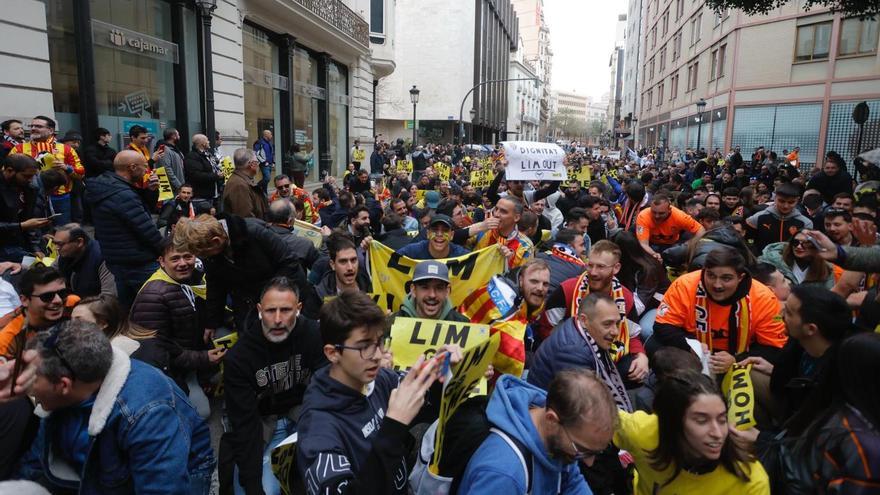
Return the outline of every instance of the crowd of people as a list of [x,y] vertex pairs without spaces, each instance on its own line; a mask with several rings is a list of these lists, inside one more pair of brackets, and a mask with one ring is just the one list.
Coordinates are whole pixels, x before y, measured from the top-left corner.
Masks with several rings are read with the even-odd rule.
[[[97,129],[97,142],[83,146],[77,132],[56,140],[54,120],[40,115],[32,119],[27,139],[21,121],[3,122],[0,224],[0,486],[23,493],[408,494],[577,494],[880,493],[880,375],[870,370],[880,367],[880,251],[877,234],[880,187],[877,153],[848,164],[831,150],[811,169],[795,151],[779,156],[762,148],[744,159],[739,150],[647,150],[618,154],[566,146],[567,181],[508,180],[503,147],[482,151],[462,146],[375,141],[370,156],[356,141],[344,176],[329,175],[310,191],[303,187],[312,158],[295,144],[278,166],[270,129],[249,148],[232,149],[225,171],[219,136],[193,135],[188,153],[177,130],[165,128],[161,139],[134,125],[127,150],[113,151],[109,130]],[[445,413],[444,391],[471,348],[448,342],[400,368],[392,350],[391,329],[410,319],[485,325],[500,343],[491,364],[480,369],[486,385]],[[291,469],[279,469],[278,446],[295,435]],[[405,265],[411,262],[404,285],[388,290],[388,273]],[[475,268],[462,261],[488,253],[500,261]],[[747,385],[748,409],[732,394]],[[383,249],[392,253],[386,266],[374,266]],[[483,274],[477,285],[462,272]],[[160,201],[159,187],[172,190]]]

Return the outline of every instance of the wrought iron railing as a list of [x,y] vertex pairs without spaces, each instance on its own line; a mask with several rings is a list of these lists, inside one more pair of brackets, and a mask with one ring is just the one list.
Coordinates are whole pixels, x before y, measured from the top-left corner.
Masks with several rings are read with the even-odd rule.
[[354,40],[365,48],[369,48],[369,25],[363,18],[348,7],[340,0],[292,0],[315,14],[322,19]]

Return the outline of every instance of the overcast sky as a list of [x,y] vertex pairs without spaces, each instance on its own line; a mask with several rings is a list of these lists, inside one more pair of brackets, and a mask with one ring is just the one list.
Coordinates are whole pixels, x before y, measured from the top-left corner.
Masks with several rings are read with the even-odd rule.
[[544,8],[545,20],[550,28],[551,46],[553,51],[552,84],[553,89],[568,91],[576,90],[577,93],[598,98],[610,90],[610,69],[608,65],[613,47],[618,15],[627,13],[627,0],[544,0]]

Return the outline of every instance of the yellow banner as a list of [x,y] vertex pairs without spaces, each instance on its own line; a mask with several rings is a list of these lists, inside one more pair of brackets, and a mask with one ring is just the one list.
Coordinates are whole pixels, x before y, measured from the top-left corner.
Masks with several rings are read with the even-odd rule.
[[446,181],[450,180],[451,174],[451,167],[447,164],[442,162],[438,162],[433,165],[434,169],[436,170],[439,177],[441,181]]
[[237,342],[238,338],[238,332],[233,332],[225,336],[217,338],[213,340],[213,344],[214,348],[226,348],[227,350],[234,346]]
[[[378,296],[379,307],[396,312],[407,297],[406,285],[412,278],[414,267],[421,261],[399,255],[390,248],[376,241],[370,242],[369,257],[373,294]],[[469,294],[487,284],[492,276],[503,273],[506,268],[506,261],[497,246],[493,245],[475,252],[457,257],[435,260],[446,264],[449,269],[451,285],[450,303],[457,308]]]
[[446,344],[457,344],[463,349],[468,349],[488,339],[490,334],[489,325],[474,324],[463,322],[396,317],[391,328],[391,344],[390,349],[393,356],[393,367],[396,371],[409,370],[422,354],[428,358],[433,356],[438,348]]
[[416,198],[417,202],[421,202],[424,198],[427,191],[422,189],[417,189],[416,192]]
[[582,188],[588,188],[592,179],[591,176],[591,167],[585,164],[578,167],[577,166],[573,168],[572,172],[569,176],[570,179],[574,179],[580,182]]
[[224,156],[220,163],[221,172],[223,173],[224,177],[224,182],[227,181],[234,171],[234,165],[232,159],[228,156]]
[[298,433],[293,433],[272,450],[271,455],[271,461],[272,471],[280,484],[283,495],[292,495],[293,491],[289,482],[292,478],[292,471],[295,465],[296,446],[298,439]]
[[413,166],[412,161],[408,160],[396,160],[396,167],[397,171],[404,171],[411,174],[413,171]]
[[483,168],[485,169],[475,170],[471,172],[469,181],[472,186],[476,188],[485,188],[489,186],[494,178],[494,171],[489,168]]
[[724,377],[721,390],[727,398],[728,406],[728,422],[739,430],[746,430],[756,425],[755,412],[755,402],[753,385],[750,374],[752,364],[742,366],[734,364]]
[[293,233],[300,237],[306,238],[314,244],[316,248],[320,249],[323,241],[323,239],[320,228],[312,224],[299,220],[295,220]]
[[164,167],[160,167],[154,170],[159,180],[159,194],[158,201],[168,201],[174,198],[174,194],[169,180],[166,171]]
[[479,385],[498,350],[500,343],[500,334],[496,333],[482,343],[464,351],[462,360],[452,368],[453,376],[444,385],[442,394],[438,424],[435,437],[434,452],[429,469],[434,475],[439,474],[439,466],[442,454],[442,449],[445,433],[445,424],[463,402],[470,396],[472,391]]
[[352,161],[357,162],[363,162],[366,157],[366,153],[364,149],[354,149],[352,155]]

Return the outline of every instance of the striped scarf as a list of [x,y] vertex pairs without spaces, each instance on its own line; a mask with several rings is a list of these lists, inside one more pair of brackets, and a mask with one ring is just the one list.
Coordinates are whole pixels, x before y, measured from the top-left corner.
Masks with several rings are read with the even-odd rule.
[[589,333],[583,329],[579,319],[575,316],[573,322],[578,332],[587,343],[587,347],[592,354],[595,364],[595,371],[610,390],[618,408],[628,412],[634,411],[622,380],[612,357],[606,352],[600,349],[595,341]]
[[[618,338],[614,342],[610,351],[611,359],[616,362],[629,353],[630,339],[627,316],[626,303],[623,287],[615,275],[611,281],[612,296],[620,314]],[[582,299],[590,293],[588,273],[584,272],[579,278],[576,285],[575,292],[570,309],[571,318],[576,318]]]
[[[750,319],[750,297],[747,295],[735,303],[731,310],[728,327],[729,331],[729,336],[728,353],[735,355],[748,351]],[[710,318],[706,291],[701,278],[697,288],[695,304],[696,318],[696,335],[699,341],[707,345],[710,353],[714,350],[712,333],[709,327]]]
[[575,255],[572,249],[568,245],[560,243],[555,243],[551,250],[551,255],[564,261],[580,267],[585,267],[586,263]]

